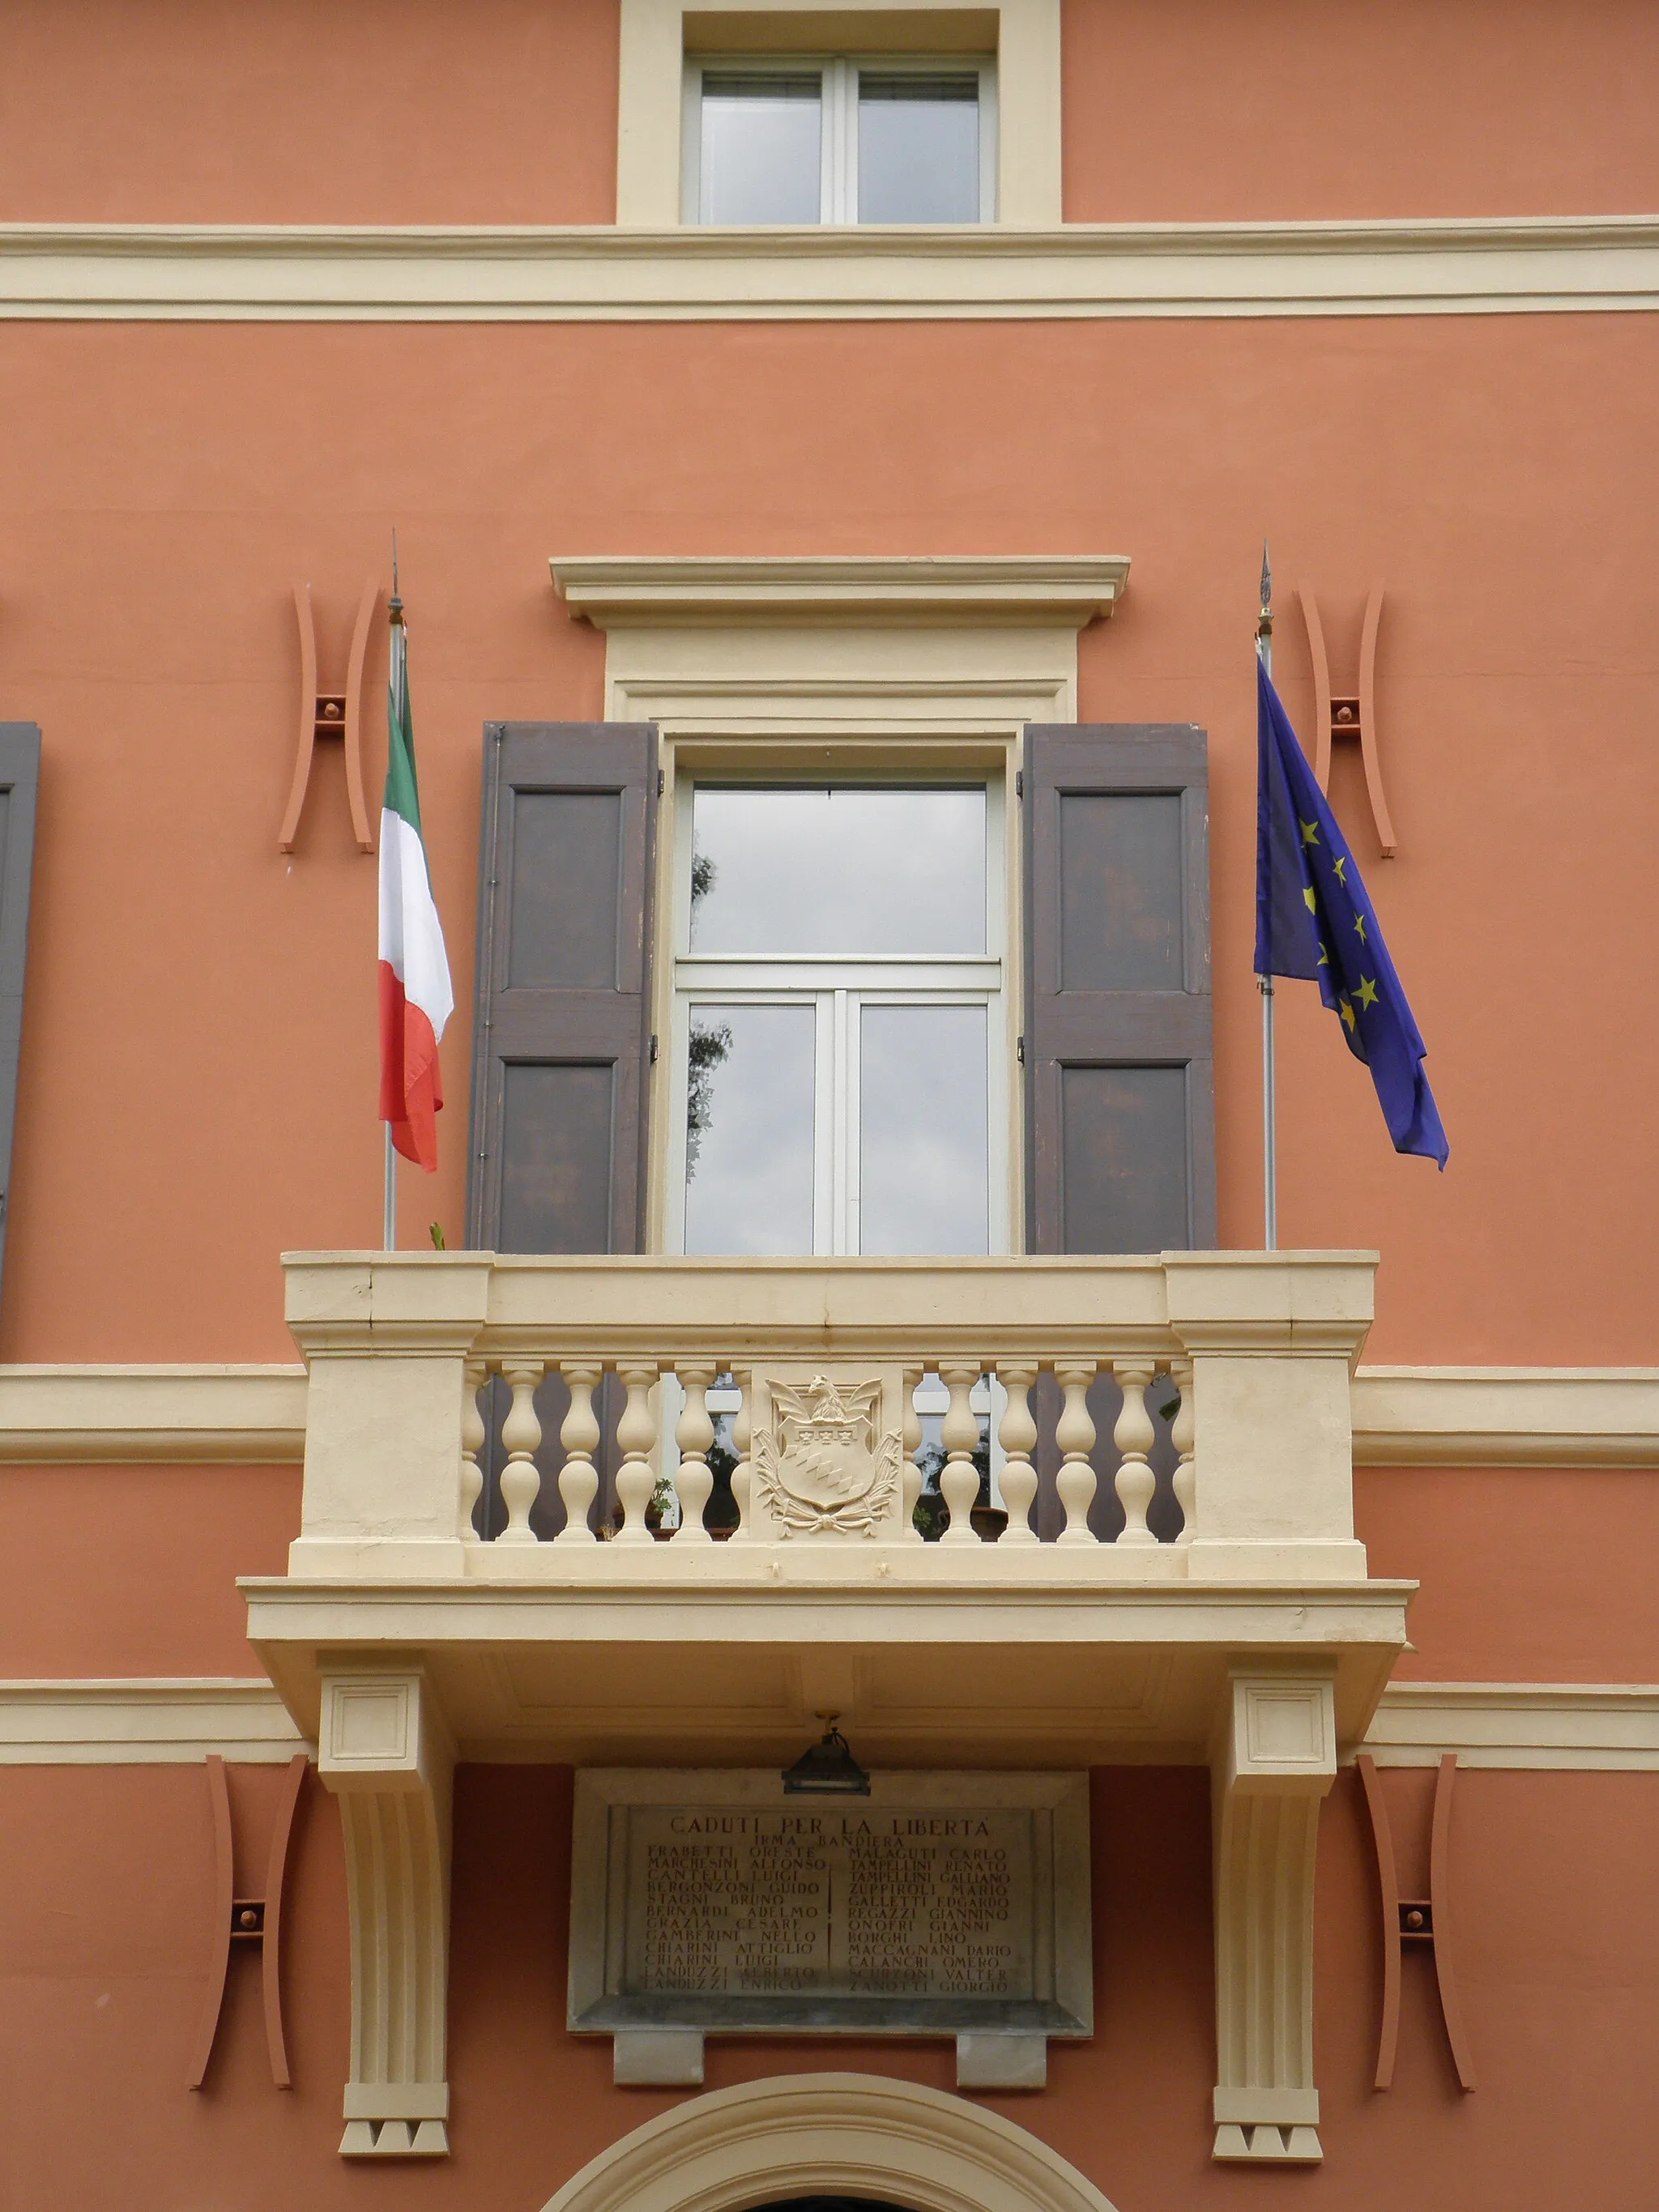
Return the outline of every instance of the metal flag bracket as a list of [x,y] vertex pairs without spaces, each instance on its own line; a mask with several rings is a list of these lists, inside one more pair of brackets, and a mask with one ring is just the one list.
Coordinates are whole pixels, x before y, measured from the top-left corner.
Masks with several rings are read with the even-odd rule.
[[1306,626],[1313,668],[1316,704],[1314,771],[1322,791],[1328,791],[1333,742],[1337,738],[1358,738],[1367,793],[1382,857],[1396,857],[1399,847],[1382,784],[1375,695],[1376,647],[1384,593],[1383,582],[1375,581],[1370,587],[1364,615],[1357,690],[1347,695],[1334,696],[1322,625],[1316,598],[1310,586],[1297,588]]
[[292,587],[301,646],[299,731],[292,783],[276,845],[279,852],[292,853],[307,796],[317,739],[339,738],[343,743],[348,799],[355,840],[361,853],[371,853],[374,847],[363,785],[362,757],[362,681],[372,624],[381,589],[378,580],[370,576],[364,582],[353,634],[346,684],[342,691],[319,690],[316,637],[310,585],[295,581]]
[[283,1892],[295,1814],[308,1762],[302,1752],[289,1762],[272,1829],[264,1896],[241,1899],[234,1895],[233,1835],[228,1790],[224,1758],[210,1753],[205,1762],[213,1821],[215,1849],[214,1934],[210,1979],[188,2087],[198,2091],[204,2081],[223,2011],[232,1944],[258,1948],[261,1956],[263,2007],[268,2052],[273,2083],[279,2090],[291,2087],[281,2006],[280,1957]]
[[1387,1806],[1374,1758],[1363,1753],[1357,1761],[1372,1826],[1378,1871],[1383,1966],[1382,2006],[1375,2088],[1382,2092],[1392,2086],[1399,2031],[1402,1953],[1406,1944],[1431,1954],[1445,2029],[1460,2086],[1466,2093],[1476,2088],[1475,2071],[1457,1997],[1451,1955],[1451,1910],[1449,1875],[1451,1814],[1457,1754],[1448,1752],[1440,1758],[1435,1787],[1431,1839],[1429,1898],[1401,1897]]

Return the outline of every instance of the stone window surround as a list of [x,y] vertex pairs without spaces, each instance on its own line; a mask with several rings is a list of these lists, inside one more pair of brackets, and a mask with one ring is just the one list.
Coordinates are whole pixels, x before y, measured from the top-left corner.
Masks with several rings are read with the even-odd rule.
[[901,9],[865,0],[826,9],[805,0],[773,0],[752,11],[714,13],[688,9],[682,0],[621,0],[617,221],[620,226],[665,230],[681,223],[684,63],[687,52],[717,50],[738,37],[745,52],[797,50],[804,38],[816,49],[924,52],[996,50],[999,147],[996,200],[998,225],[1035,228],[1060,223],[1061,217],[1060,0],[999,0],[989,8],[964,8],[947,0],[915,0]]
[[[1127,557],[1099,556],[874,557],[554,557],[549,566],[568,610],[606,632],[605,720],[653,721],[660,732],[664,805],[670,809],[682,773],[787,777],[823,768],[842,775],[982,772],[1012,791],[1025,723],[1077,720],[1077,635],[1086,623],[1109,616],[1128,579]],[[674,1054],[663,1052],[651,1071],[646,1249],[662,1252],[672,1244],[669,1130],[673,1114]],[[673,838],[658,837],[653,1028],[661,1038],[674,1036]],[[1004,978],[1020,973],[1021,927],[1017,809],[1004,809]],[[1012,1140],[1002,1146],[1005,1225],[1024,1222],[1023,1148]],[[1020,1127],[1020,1079],[1010,1042],[993,1131]]]

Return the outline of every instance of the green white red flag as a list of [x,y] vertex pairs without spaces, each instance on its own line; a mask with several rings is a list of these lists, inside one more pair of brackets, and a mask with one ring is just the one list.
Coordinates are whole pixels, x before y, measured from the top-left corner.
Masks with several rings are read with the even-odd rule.
[[437,1167],[436,1115],[443,1103],[438,1045],[453,1005],[451,976],[422,839],[407,677],[406,636],[400,605],[394,599],[391,638],[388,766],[381,820],[379,866],[379,989],[381,1057],[380,1112],[397,1152],[432,1172]]

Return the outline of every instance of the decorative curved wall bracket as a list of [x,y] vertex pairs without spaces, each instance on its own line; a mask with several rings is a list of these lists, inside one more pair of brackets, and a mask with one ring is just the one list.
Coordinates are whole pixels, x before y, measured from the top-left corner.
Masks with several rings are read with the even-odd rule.
[[261,1954],[264,2018],[273,2084],[281,2090],[292,2087],[284,2038],[281,1999],[280,1952],[283,1893],[294,1818],[308,1761],[303,1752],[289,1763],[273,1826],[263,1898],[234,1897],[233,1834],[225,1760],[218,1754],[209,1754],[205,1762],[214,1828],[216,1877],[214,1893],[215,1933],[209,1988],[188,2087],[194,2091],[203,2087],[222,2014],[232,1943],[258,1945]]
[[1340,737],[1358,738],[1367,792],[1382,857],[1395,857],[1399,848],[1382,785],[1375,702],[1375,659],[1384,585],[1377,580],[1370,587],[1364,617],[1357,691],[1334,697],[1322,622],[1313,591],[1304,585],[1297,589],[1308,635],[1316,689],[1315,774],[1322,792],[1328,788],[1333,740]]
[[316,640],[309,583],[292,585],[301,646],[301,692],[298,740],[293,780],[278,840],[279,852],[292,852],[307,795],[317,738],[343,739],[348,797],[355,839],[361,852],[374,851],[363,784],[362,753],[362,680],[371,629],[380,592],[380,581],[372,576],[365,580],[354,630],[345,689],[339,691],[322,691],[318,685]]
[[1457,1998],[1450,1953],[1449,1835],[1457,1753],[1446,1752],[1440,1759],[1435,1790],[1431,1838],[1430,1894],[1428,1899],[1401,1898],[1386,1802],[1373,1757],[1363,1753],[1357,1760],[1373,1830],[1378,1869],[1384,1974],[1382,2019],[1375,2088],[1386,2091],[1392,2084],[1398,2039],[1402,1951],[1407,1943],[1428,1950],[1432,1956],[1443,2021],[1461,2087],[1467,2093],[1476,2088],[1476,2076]]

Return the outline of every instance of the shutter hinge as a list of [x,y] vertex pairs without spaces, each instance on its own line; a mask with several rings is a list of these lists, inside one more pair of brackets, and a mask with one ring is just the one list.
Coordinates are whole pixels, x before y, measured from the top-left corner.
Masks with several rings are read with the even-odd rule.
[[1023,1066],[1025,1063],[1025,1036],[1022,1034],[1017,1037],[1017,1063]]
[[1017,798],[1023,798],[1024,787],[1024,773],[1022,769],[1016,772],[1015,783],[1016,794]]
[[659,1038],[657,1033],[653,1033],[650,1037],[649,1057],[651,1064],[655,1065],[659,1057]]
[[664,795],[665,788],[665,771],[659,766],[656,779],[656,787],[657,794],[659,798]]

